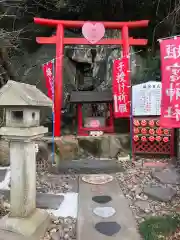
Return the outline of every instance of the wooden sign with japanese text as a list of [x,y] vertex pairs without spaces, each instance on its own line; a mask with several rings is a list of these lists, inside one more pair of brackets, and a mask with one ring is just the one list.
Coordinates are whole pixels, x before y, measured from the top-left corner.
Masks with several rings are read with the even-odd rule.
[[122,118],[129,117],[130,115],[130,88],[129,81],[128,62],[129,61],[127,58],[123,58],[119,60],[115,60],[113,64],[113,85],[112,90],[113,88],[114,109],[114,117],[117,118]]
[[160,44],[161,58],[161,65],[162,87],[162,96],[161,111],[160,124],[162,127],[173,128],[179,128],[180,126],[180,37],[176,37],[176,38],[161,40]]
[[132,87],[132,99],[133,115],[136,116],[159,116],[160,114],[161,94],[161,82],[154,81],[150,81],[148,82],[136,85]]

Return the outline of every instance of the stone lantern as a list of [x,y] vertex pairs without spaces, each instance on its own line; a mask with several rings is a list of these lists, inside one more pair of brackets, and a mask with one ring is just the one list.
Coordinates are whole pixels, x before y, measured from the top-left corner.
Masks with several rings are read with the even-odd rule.
[[49,221],[49,217],[47,211],[38,209],[36,209],[36,165],[35,140],[41,137],[48,132],[48,129],[40,125],[40,107],[52,107],[52,101],[38,89],[32,85],[12,81],[8,81],[8,83],[0,89],[0,107],[5,108],[5,126],[0,128],[0,133],[1,137],[9,141],[10,149],[11,179],[10,202],[10,212],[8,216],[6,216],[0,220],[0,236],[2,235],[1,231],[6,235],[10,235],[11,239],[16,239],[11,236],[13,234],[17,236],[17,239],[30,239],[36,240],[42,235],[43,235],[47,227]]

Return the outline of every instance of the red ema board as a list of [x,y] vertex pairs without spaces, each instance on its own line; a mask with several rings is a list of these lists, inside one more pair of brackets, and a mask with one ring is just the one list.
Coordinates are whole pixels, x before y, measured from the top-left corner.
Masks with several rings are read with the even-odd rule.
[[139,117],[134,117],[133,120],[133,154],[151,154],[170,155],[172,158],[174,154],[174,130],[160,127],[159,120],[159,118],[151,117],[145,117],[147,118]]

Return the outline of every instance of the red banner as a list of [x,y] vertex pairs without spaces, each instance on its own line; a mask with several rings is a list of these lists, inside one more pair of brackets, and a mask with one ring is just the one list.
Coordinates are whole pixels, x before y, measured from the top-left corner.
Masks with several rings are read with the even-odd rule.
[[46,82],[46,85],[48,93],[48,97],[52,99],[53,89],[53,84],[54,78],[53,74],[54,62],[53,60],[48,62],[42,66],[43,71]]
[[161,58],[161,66],[162,86],[162,92],[161,111],[160,124],[162,127],[173,128],[180,128],[180,37],[175,38],[163,40],[160,42]]
[[114,117],[116,118],[120,118],[129,117],[130,115],[130,87],[129,80],[128,65],[128,61],[130,61],[126,58],[122,58],[121,60],[115,60],[113,64],[113,76],[112,80],[113,84],[113,89],[114,109]]

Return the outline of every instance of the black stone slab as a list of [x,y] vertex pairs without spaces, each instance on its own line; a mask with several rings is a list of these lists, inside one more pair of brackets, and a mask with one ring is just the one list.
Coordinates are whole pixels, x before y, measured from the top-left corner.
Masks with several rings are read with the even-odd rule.
[[[36,204],[37,208],[44,209],[50,209],[57,210],[62,202],[63,202],[64,198],[64,196],[60,195],[51,194],[41,193],[37,193],[36,200]],[[10,191],[8,190],[0,190],[0,195],[3,195],[5,200],[10,200]]]
[[104,102],[102,103],[112,102],[113,100],[112,92],[110,91],[106,91],[99,93],[100,92],[90,91],[72,91],[70,98],[70,102],[73,103],[90,103],[94,102],[99,103]]
[[124,170],[124,168],[119,164],[112,160],[102,160],[90,159],[86,159],[88,160],[69,161],[61,161],[61,164],[57,167],[52,167],[49,171],[54,174],[60,174],[58,173],[65,174],[93,174],[110,173],[123,172]]
[[106,235],[107,236],[112,236],[120,231],[121,227],[117,222],[100,222],[95,225],[95,229],[102,234]]
[[100,204],[104,204],[109,202],[113,199],[109,196],[107,195],[104,195],[100,196],[94,196],[92,199],[93,201]]
[[60,195],[51,194],[41,193],[37,193],[36,202],[36,204],[37,208],[46,209],[52,209],[57,210],[60,206],[60,205],[64,199],[64,196]]
[[7,171],[7,169],[0,169],[0,182],[4,181]]

